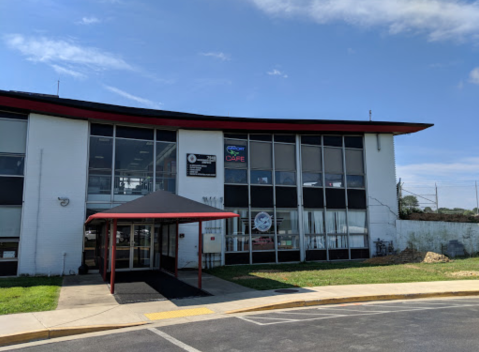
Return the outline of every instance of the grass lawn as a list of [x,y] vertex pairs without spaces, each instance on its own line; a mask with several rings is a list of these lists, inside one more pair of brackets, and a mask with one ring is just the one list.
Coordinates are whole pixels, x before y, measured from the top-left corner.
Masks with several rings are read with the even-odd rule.
[[273,265],[256,265],[220,267],[209,270],[207,272],[223,279],[251,288],[261,290],[296,287],[306,287],[336,285],[363,284],[415,282],[472,279],[479,279],[479,276],[468,276],[460,275],[472,271],[479,275],[479,258],[468,258],[466,259],[457,259],[449,263],[384,265],[365,264],[360,262],[321,263],[308,263]]
[[56,309],[62,281],[62,277],[19,277],[15,278],[10,278],[0,279],[0,315],[17,313],[47,311]]

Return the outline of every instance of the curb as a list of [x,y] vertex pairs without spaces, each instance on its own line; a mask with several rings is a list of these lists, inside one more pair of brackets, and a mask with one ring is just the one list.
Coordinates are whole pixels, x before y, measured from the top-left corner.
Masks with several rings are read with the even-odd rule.
[[367,296],[355,296],[339,297],[310,300],[295,300],[250,307],[225,312],[225,314],[233,314],[254,312],[279,309],[294,308],[312,306],[349,303],[375,301],[400,300],[442,297],[454,297],[479,296],[479,291],[473,291],[438,292],[424,293],[398,294],[371,295]]
[[135,323],[115,324],[86,326],[75,327],[53,328],[24,332],[0,336],[0,347],[29,342],[60,337],[69,336],[87,333],[104,331],[137,326],[147,324],[147,322],[139,322]]

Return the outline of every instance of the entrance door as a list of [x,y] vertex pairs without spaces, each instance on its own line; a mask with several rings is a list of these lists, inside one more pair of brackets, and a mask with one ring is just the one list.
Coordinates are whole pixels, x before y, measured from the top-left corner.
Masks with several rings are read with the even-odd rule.
[[131,225],[117,225],[116,244],[116,269],[129,269],[131,266],[130,260],[131,254],[131,247],[130,243],[131,235]]
[[145,269],[152,268],[153,256],[153,225],[123,225],[119,224],[117,227],[116,242],[116,269],[132,270],[133,269]]
[[152,245],[153,241],[152,240],[153,235],[152,230],[152,226],[148,225],[133,225],[134,231],[133,230],[132,253],[132,268],[150,268],[152,265],[152,253],[153,255]]

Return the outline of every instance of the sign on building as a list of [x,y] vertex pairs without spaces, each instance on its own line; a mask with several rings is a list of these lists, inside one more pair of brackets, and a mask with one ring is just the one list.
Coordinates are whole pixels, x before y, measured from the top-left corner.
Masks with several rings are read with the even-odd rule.
[[191,154],[187,154],[187,176],[210,177],[216,177],[216,157],[217,156],[213,155],[193,154],[189,153]]

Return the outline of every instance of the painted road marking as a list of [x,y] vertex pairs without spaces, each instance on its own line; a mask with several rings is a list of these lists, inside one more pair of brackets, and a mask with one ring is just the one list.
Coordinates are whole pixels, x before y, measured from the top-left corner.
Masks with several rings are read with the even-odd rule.
[[180,341],[168,334],[159,330],[153,328],[149,328],[148,330],[162,337],[177,346],[189,352],[201,352],[200,350],[196,349],[195,348]]
[[210,314],[214,314],[214,311],[207,308],[195,308],[193,309],[188,309],[169,311],[155,313],[151,313],[143,314],[150,320],[159,320],[177,318],[193,316],[205,315]]
[[[301,313],[301,309],[297,309],[295,312],[286,310],[279,312],[270,312],[261,314],[237,316],[240,319],[258,325],[269,325],[309,321],[329,319],[344,317],[355,316],[353,317],[361,316],[407,312],[456,308],[471,307],[478,307],[479,304],[455,304],[447,306],[441,306],[417,307],[376,304],[377,305],[369,304],[363,307],[380,308],[397,308],[394,310],[387,311],[361,310],[347,309],[340,307],[316,308],[319,314],[309,313]],[[282,317],[274,317],[274,315],[289,315],[297,314],[299,319],[286,319]],[[328,316],[321,312],[323,310],[328,310]],[[344,314],[331,314],[330,311],[341,313]],[[311,308],[307,308],[303,310],[311,311]],[[256,319],[263,320],[262,322],[256,321]],[[265,322],[265,320],[273,320],[269,322]],[[404,308],[399,310],[398,308]]]

